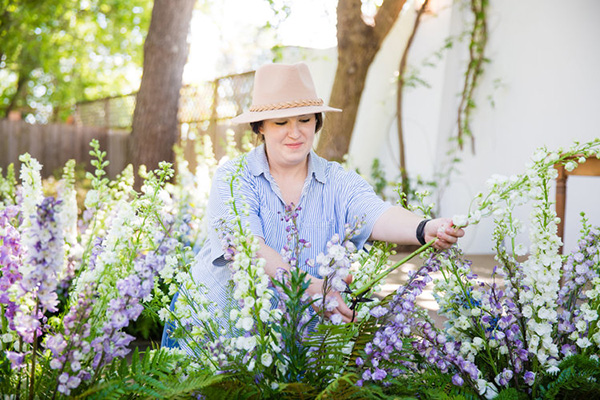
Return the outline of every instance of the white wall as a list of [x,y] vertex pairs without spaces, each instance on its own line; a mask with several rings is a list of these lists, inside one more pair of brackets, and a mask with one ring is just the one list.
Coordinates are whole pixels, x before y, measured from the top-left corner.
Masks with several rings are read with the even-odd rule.
[[[579,0],[572,2],[557,0],[492,0],[489,11],[489,40],[485,55],[490,59],[476,93],[476,105],[472,126],[475,138],[475,154],[471,153],[469,145],[461,154],[460,175],[455,175],[450,186],[444,190],[440,205],[442,215],[465,214],[472,196],[485,189],[485,181],[493,174],[509,175],[522,172],[525,164],[535,149],[544,145],[552,149],[570,145],[574,140],[585,141],[600,136],[600,22],[600,2],[596,0]],[[404,124],[409,174],[429,176],[444,168],[449,136],[456,134],[455,121],[467,54],[466,42],[458,43],[430,68],[422,66],[421,62],[440,48],[447,37],[460,35],[470,17],[465,10],[452,4],[450,0],[430,0],[435,14],[424,17],[410,54],[409,63],[417,67],[431,88],[408,89],[405,93]],[[395,83],[390,83],[394,76],[410,25],[407,14],[401,19],[388,38],[371,68],[362,101],[350,151],[351,161],[364,171],[368,171],[373,158],[378,157],[385,162],[391,177],[397,170],[398,156],[395,119]],[[600,210],[596,206],[600,197],[600,177],[571,177],[568,183],[565,246],[567,250],[573,247],[578,236],[580,211],[586,211],[592,222],[600,225]],[[462,245],[469,253],[491,253],[491,220],[469,229]],[[526,218],[528,212],[524,209],[522,217]]]
[[[471,199],[477,192],[485,190],[485,181],[493,174],[511,175],[523,172],[525,164],[536,148],[546,146],[553,149],[600,136],[600,0],[491,0],[489,10],[489,40],[485,55],[490,59],[476,93],[477,108],[473,114],[472,128],[475,138],[475,154],[471,153],[469,144],[461,154],[460,173],[453,175],[450,187],[445,187],[438,205],[443,216],[466,213]],[[424,16],[410,51],[409,63],[430,86],[407,89],[404,94],[404,121],[407,167],[410,174],[430,178],[447,167],[448,138],[456,134],[456,116],[468,53],[466,42],[457,40],[471,19],[467,9],[450,0],[430,0],[431,13]],[[415,11],[410,1],[371,66],[361,102],[350,149],[350,165],[368,174],[374,157],[380,158],[389,178],[398,176],[398,145],[396,121],[396,76],[401,56],[412,28]],[[592,223],[600,225],[600,209],[596,206],[600,197],[600,177],[570,177],[568,185],[565,236],[565,250],[573,249],[578,236],[580,211],[586,211]],[[335,49],[311,51],[290,48],[284,55],[285,62],[304,60],[309,64],[320,96],[327,100],[335,72],[336,58]],[[486,221],[469,228],[467,236],[462,240],[462,247],[471,254],[491,253],[492,221]],[[443,52],[440,60],[432,57],[450,36],[455,38],[453,48]],[[518,217],[526,219],[529,210],[522,210]],[[423,65],[424,61],[433,62],[433,67]]]

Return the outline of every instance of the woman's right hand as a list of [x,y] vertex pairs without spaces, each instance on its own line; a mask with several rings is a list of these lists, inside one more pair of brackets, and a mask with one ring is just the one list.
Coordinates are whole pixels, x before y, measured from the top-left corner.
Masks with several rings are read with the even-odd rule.
[[[335,308],[329,311],[325,309],[324,314],[328,319],[335,314],[340,314],[344,323],[351,323],[353,316],[353,312],[347,305],[338,291],[330,290],[325,297],[327,302],[334,300],[338,303]],[[316,294],[320,297],[323,296],[323,279],[312,277],[311,282],[306,293],[314,299]],[[349,276],[345,279],[348,284],[352,281],[352,275],[347,275]],[[319,307],[313,304],[313,308],[317,311],[319,311]],[[320,307],[324,307],[323,303]]]

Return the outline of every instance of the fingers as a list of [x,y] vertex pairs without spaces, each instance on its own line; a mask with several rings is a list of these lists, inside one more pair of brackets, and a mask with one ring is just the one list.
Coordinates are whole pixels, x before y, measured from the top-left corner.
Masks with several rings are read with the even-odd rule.
[[[332,309],[330,311],[324,310],[324,314],[327,318],[331,318],[333,315],[338,314],[341,316],[342,322],[347,323],[351,322],[354,313],[353,312],[344,301],[340,293],[336,291],[329,291],[326,296],[327,300],[326,303],[329,303],[329,299],[335,300],[336,306]],[[323,280],[312,276],[311,283],[307,291],[311,297],[322,294],[322,290]],[[313,302],[312,306],[315,311],[319,312],[320,308],[325,306],[322,302],[318,305]],[[350,284],[354,278],[349,274],[344,280],[346,283]]]
[[435,248],[440,250],[449,248],[457,242],[459,238],[463,237],[465,233],[463,229],[461,228],[454,227],[451,220],[444,220],[440,222],[439,226],[435,235],[436,241],[433,246]]
[[338,314],[340,315],[343,322],[347,323],[351,322],[354,313],[347,305],[344,301],[339,292],[332,291],[328,293],[328,297],[332,297],[336,300],[337,304],[336,308],[329,311],[325,311],[324,313],[326,317],[331,318],[333,315]]
[[[332,302],[336,304],[335,308],[329,308],[329,310],[325,309],[323,310],[324,316],[331,320],[335,323],[340,323],[340,321],[344,323],[351,323],[354,313],[348,306],[344,301],[340,293],[335,291],[332,291],[327,294],[327,302],[330,306]],[[322,305],[319,307],[312,306],[317,312],[319,309]],[[334,317],[335,315],[339,315],[339,317]],[[339,319],[336,321],[334,320]]]
[[353,279],[353,275],[349,274],[344,279],[344,280],[348,285],[352,283]]

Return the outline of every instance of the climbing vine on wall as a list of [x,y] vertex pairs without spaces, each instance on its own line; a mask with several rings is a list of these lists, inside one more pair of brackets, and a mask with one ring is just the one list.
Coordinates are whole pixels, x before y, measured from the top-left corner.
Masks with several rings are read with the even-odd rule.
[[472,150],[474,153],[474,137],[470,125],[472,112],[475,108],[474,93],[484,69],[484,65],[488,60],[485,56],[485,50],[488,38],[487,16],[488,0],[469,0],[472,13],[474,18],[472,27],[470,31],[469,54],[469,59],[465,73],[465,78],[458,111],[457,120],[458,133],[457,134],[457,142],[462,151],[466,137],[470,137]]
[[[464,82],[457,114],[457,135],[452,137],[451,141],[457,143],[447,152],[448,164],[441,169],[445,172],[436,175],[437,187],[442,188],[449,184],[450,177],[457,171],[456,166],[461,160],[458,154],[463,148],[466,138],[470,138],[473,153],[475,146],[474,137],[470,126],[473,110],[477,107],[474,99],[475,90],[484,71],[484,66],[489,60],[484,56],[488,38],[487,15],[489,0],[455,0],[460,6],[468,7],[472,15],[472,21],[459,36],[447,38],[442,47],[431,57],[438,60],[442,58],[442,53],[452,48],[456,42],[463,42],[467,37],[469,52],[469,57],[464,76]],[[424,0],[419,7],[412,30],[403,52],[398,71],[397,106],[397,124],[399,144],[399,159],[401,191],[407,193],[411,191],[410,179],[406,169],[402,106],[403,92],[406,87],[413,87],[417,85],[429,86],[426,82],[419,78],[417,73],[407,71],[407,60],[410,49],[418,30],[421,18],[427,11],[429,0]],[[430,67],[435,66],[435,62],[430,60],[424,61],[424,66]]]

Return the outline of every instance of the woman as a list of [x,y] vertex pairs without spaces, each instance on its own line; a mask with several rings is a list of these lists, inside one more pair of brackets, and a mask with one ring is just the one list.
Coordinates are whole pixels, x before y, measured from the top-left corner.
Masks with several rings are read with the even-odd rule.
[[[286,205],[300,206],[297,223],[300,237],[310,242],[311,246],[302,250],[300,260],[315,259],[318,254],[325,251],[326,242],[336,233],[343,237],[345,224],[353,222],[357,217],[365,221],[359,234],[352,239],[357,248],[362,248],[367,240],[378,240],[404,244],[417,244],[435,240],[434,247],[441,249],[451,247],[464,233],[462,229],[454,229],[450,219],[426,220],[399,206],[391,206],[377,197],[370,185],[356,173],[346,171],[337,163],[328,161],[316,155],[312,149],[315,136],[322,125],[322,112],[340,112],[341,110],[326,106],[316,93],[308,67],[302,63],[293,65],[271,64],[259,68],[255,75],[252,106],[250,110],[233,119],[233,123],[250,123],[253,130],[265,142],[247,154],[240,176],[240,186],[234,195],[236,201],[248,207],[248,215],[243,217],[260,243],[258,255],[266,260],[265,272],[273,278],[278,268],[290,269],[279,253],[287,241],[286,224],[280,217]],[[192,274],[195,280],[203,283],[208,289],[208,297],[222,309],[230,302],[227,289],[230,273],[216,227],[218,221],[229,218],[230,185],[227,179],[237,168],[238,163],[231,161],[219,168],[214,179],[207,211],[208,223],[212,225],[207,243],[199,253]],[[309,273],[311,281],[308,291],[309,295],[321,294],[323,281],[315,268],[300,262],[301,267]],[[353,313],[337,291],[328,295],[337,297],[337,307],[327,315],[340,314],[344,322],[350,322]]]

